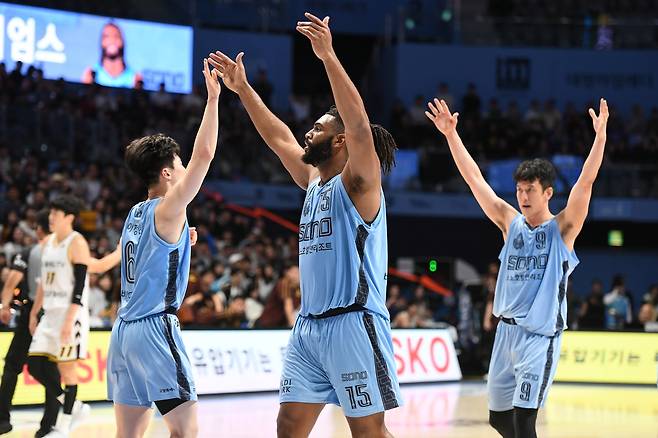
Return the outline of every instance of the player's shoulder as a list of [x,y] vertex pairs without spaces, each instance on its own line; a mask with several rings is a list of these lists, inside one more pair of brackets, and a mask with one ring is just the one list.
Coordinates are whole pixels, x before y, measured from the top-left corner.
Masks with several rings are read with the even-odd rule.
[[71,244],[72,246],[81,247],[88,246],[88,243],[86,238],[80,233],[76,231],[74,231],[74,235],[72,239]]

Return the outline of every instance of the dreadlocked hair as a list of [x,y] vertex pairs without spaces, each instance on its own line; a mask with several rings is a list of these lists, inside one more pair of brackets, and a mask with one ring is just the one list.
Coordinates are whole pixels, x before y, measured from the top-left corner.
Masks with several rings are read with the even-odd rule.
[[[382,170],[385,174],[388,174],[396,164],[395,157],[395,152],[397,149],[397,145],[392,135],[385,128],[378,124],[370,124],[371,131],[377,155],[379,159]],[[340,115],[335,105],[332,105],[326,113],[327,114],[333,116],[340,127],[341,130],[344,131],[344,124]]]

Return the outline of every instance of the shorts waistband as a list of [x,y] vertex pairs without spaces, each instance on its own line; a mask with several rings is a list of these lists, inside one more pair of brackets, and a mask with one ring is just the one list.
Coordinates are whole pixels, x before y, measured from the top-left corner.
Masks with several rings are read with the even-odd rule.
[[344,314],[358,311],[362,311],[366,310],[364,306],[356,303],[346,307],[342,307],[334,308],[317,315],[310,314],[305,317],[312,319],[322,319],[336,316]]
[[500,317],[500,320],[505,323],[511,325],[518,325],[514,318],[512,318]]
[[121,317],[118,318],[123,322],[126,323],[132,323],[141,321],[157,317],[168,314],[175,315],[176,315],[177,311],[177,310],[173,308],[169,308],[164,311],[156,313],[139,318],[131,320],[127,320]]

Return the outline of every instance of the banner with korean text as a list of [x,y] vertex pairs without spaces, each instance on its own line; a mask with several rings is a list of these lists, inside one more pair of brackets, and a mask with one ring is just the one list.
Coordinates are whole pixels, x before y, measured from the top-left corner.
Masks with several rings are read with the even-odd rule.
[[[286,330],[183,330],[183,338],[192,367],[198,394],[215,394],[278,390],[284,355],[290,332]],[[432,382],[461,380],[461,373],[454,347],[447,330],[424,329],[420,330],[393,330],[394,355],[400,382]],[[106,365],[110,331],[92,331],[90,335],[89,358],[79,363],[80,388],[78,394],[82,400],[106,400]],[[43,390],[25,368],[18,380],[14,404],[34,404],[43,402]],[[4,358],[12,338],[12,332],[0,332],[0,357]]]
[[97,83],[104,86],[132,88],[141,80],[146,90],[156,90],[163,82],[167,91],[182,93],[190,92],[192,87],[192,66],[193,32],[191,27],[106,17],[4,3],[0,3],[0,62],[5,62],[8,71],[14,70],[14,63],[19,61],[24,64],[23,75],[30,64],[42,69],[46,79],[62,78],[70,82]]
[[557,369],[555,381],[572,382],[640,384],[656,384],[658,368],[658,333],[590,332],[566,331],[563,335],[560,360]]

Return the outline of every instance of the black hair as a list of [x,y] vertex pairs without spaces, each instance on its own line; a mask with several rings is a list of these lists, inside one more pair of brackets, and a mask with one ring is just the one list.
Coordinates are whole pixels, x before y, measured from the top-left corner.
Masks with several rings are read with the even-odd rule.
[[[84,202],[80,199],[72,195],[61,195],[54,199],[50,204],[50,208],[56,210],[62,211],[66,215],[72,215],[77,217],[81,211],[85,208]],[[47,226],[44,230],[48,230]]]
[[553,187],[556,176],[556,172],[552,163],[545,159],[538,159],[527,160],[520,163],[514,173],[514,181],[518,183],[519,181],[532,182],[538,179],[544,191],[549,187]]
[[[381,168],[385,174],[388,174],[395,165],[395,152],[397,149],[397,145],[392,135],[383,127],[377,124],[370,124],[372,134],[377,155],[380,161]],[[339,131],[344,132],[344,125],[341,117],[335,105],[332,105],[326,113],[327,114],[334,117],[339,127]]]
[[49,211],[45,209],[39,211],[36,216],[36,224],[37,228],[41,228],[45,234],[49,233]]
[[612,281],[612,288],[621,287],[619,286],[624,286],[625,282],[624,277],[622,274],[615,274]]
[[[112,21],[108,21],[103,27],[101,31],[101,47],[102,45],[102,31],[107,27],[113,27],[119,32],[122,43],[121,52],[121,59],[124,70],[126,68],[125,55],[125,39],[122,31],[118,24]],[[99,65],[103,66],[103,50],[101,50],[101,56]]]
[[127,146],[125,154],[125,162],[129,169],[137,176],[141,178],[148,187],[155,185],[159,182],[159,178],[161,170],[166,167],[173,168],[175,155],[180,155],[180,146],[172,138],[162,134],[154,134],[134,140]]

